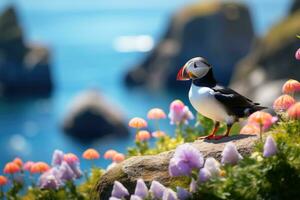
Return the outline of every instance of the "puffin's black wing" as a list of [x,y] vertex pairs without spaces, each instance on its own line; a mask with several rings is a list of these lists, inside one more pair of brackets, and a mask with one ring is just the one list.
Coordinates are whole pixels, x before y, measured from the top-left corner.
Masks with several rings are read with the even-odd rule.
[[237,116],[238,118],[244,117],[256,111],[261,110],[266,108],[267,107],[260,106],[259,103],[255,103],[251,100],[245,97],[231,89],[221,86],[217,85],[211,89],[213,89],[215,93],[214,94],[214,95],[217,100],[224,105],[228,113],[228,114]]

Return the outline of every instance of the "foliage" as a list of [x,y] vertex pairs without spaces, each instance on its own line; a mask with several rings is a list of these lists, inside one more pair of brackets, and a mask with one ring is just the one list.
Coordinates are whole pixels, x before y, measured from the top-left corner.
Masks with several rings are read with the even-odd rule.
[[278,149],[278,153],[274,156],[267,158],[263,158],[261,153],[262,149],[262,143],[258,143],[254,152],[251,157],[247,157],[240,161],[238,165],[234,166],[224,166],[226,176],[221,178],[216,178],[201,185],[191,199],[295,199],[299,198],[300,192],[298,188],[300,184],[300,134],[299,130],[300,124],[300,120],[296,121],[284,121],[275,126],[271,131],[265,134],[272,134],[276,139]]
[[[252,114],[248,119],[248,125],[258,126],[251,121],[258,121],[259,133],[263,137],[257,142],[251,156],[242,158],[233,143],[227,143],[222,153],[222,165],[213,158],[203,158],[201,153],[191,145],[183,143],[193,142],[199,137],[209,134],[214,125],[212,120],[198,114],[194,125],[188,125],[194,117],[187,107],[180,100],[176,100],[171,103],[169,116],[171,124],[176,126],[173,137],[159,130],[159,120],[167,117],[164,111],[156,108],[149,111],[148,119],[155,120],[158,134],[151,134],[155,139],[154,145],[149,142],[151,135],[148,131],[139,129],[147,127],[147,122],[141,118],[135,118],[130,121],[129,126],[136,129],[135,146],[128,149],[127,157],[142,155],[152,155],[176,149],[169,166],[169,174],[171,178],[171,183],[168,188],[155,181],[151,183],[150,193],[156,190],[157,195],[161,195],[161,190],[170,199],[177,199],[175,190],[179,191],[178,186],[189,194],[191,199],[270,199],[299,199],[300,171],[300,104],[295,103],[285,110],[278,110],[275,117],[261,111]],[[6,177],[2,176],[0,183],[0,199],[17,200],[62,200],[66,199],[83,200],[91,199],[94,195],[94,188],[106,170],[92,166],[90,171],[81,171],[79,158],[71,153],[64,154],[61,150],[55,150],[52,165],[43,171],[35,172],[32,167],[26,167],[19,158],[5,166],[4,173],[10,175],[10,182],[6,181]],[[113,160],[110,167],[125,159],[124,155],[111,149],[104,154],[104,158]],[[89,160],[99,159],[100,155],[95,149],[89,149],[83,153],[83,158]],[[115,194],[128,194],[124,198],[129,194],[126,188],[116,180],[114,187]],[[140,188],[142,194],[147,194],[143,199],[148,199],[152,194],[148,194],[147,187],[144,182]],[[240,133],[240,126],[234,125],[231,132],[235,134]],[[24,177],[29,172],[29,178],[32,184],[27,186]],[[221,134],[225,131],[226,127],[222,124],[217,134]],[[31,176],[35,173],[42,173],[38,180]],[[285,107],[285,101],[278,101],[280,105],[275,106]],[[298,81],[293,90],[299,90],[300,83]],[[80,181],[76,180],[83,177],[86,179]],[[270,131],[263,132],[271,127]],[[31,164],[34,166],[40,162]],[[161,196],[155,198],[161,200]],[[6,188],[7,183],[10,187]]]

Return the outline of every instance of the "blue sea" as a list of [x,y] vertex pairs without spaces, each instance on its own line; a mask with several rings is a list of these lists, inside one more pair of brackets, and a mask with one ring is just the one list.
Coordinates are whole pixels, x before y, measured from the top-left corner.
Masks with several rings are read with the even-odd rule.
[[[12,3],[16,6],[21,23],[25,33],[25,38],[28,42],[42,44],[50,48],[51,52],[52,74],[54,79],[55,89],[50,98],[26,99],[10,101],[0,100],[0,170],[5,163],[18,156],[24,160],[43,161],[50,162],[53,150],[60,149],[66,152],[72,152],[79,155],[88,147],[94,147],[103,154],[105,150],[112,148],[126,153],[126,147],[134,144],[133,134],[126,139],[113,138],[109,137],[93,141],[88,144],[84,144],[63,134],[60,128],[62,121],[68,110],[68,106],[74,97],[84,90],[92,88],[98,88],[112,101],[119,105],[128,118],[136,116],[145,117],[148,110],[153,107],[162,107],[167,113],[169,104],[177,96],[166,92],[152,91],[146,92],[142,89],[131,90],[125,87],[122,82],[124,74],[137,63],[144,59],[150,49],[157,43],[164,32],[172,14],[184,5],[194,2],[196,0],[153,0],[149,1],[133,0],[116,0],[110,1],[96,0],[0,0],[0,7],[1,12],[7,5]],[[256,33],[261,36],[275,23],[287,14],[291,2],[286,0],[248,0],[244,2],[250,7]],[[171,133],[173,129],[166,119],[163,123],[166,131]],[[101,159],[95,164],[104,167],[109,163]],[[83,168],[90,163],[82,162]]]

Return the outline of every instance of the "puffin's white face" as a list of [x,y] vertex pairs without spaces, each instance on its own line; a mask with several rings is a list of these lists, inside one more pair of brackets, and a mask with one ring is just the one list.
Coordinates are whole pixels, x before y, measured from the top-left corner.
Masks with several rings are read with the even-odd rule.
[[180,70],[177,75],[177,80],[183,80],[198,79],[203,77],[208,73],[211,68],[211,65],[207,63],[208,62],[204,59],[200,57],[195,57],[197,58],[193,58],[186,63]]

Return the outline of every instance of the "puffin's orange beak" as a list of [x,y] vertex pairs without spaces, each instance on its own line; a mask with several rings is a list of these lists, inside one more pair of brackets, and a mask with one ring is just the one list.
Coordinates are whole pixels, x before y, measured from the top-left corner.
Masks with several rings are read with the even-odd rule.
[[187,65],[184,65],[179,71],[177,75],[177,80],[184,81],[185,80],[189,80],[190,78],[190,76],[186,69],[187,67]]

